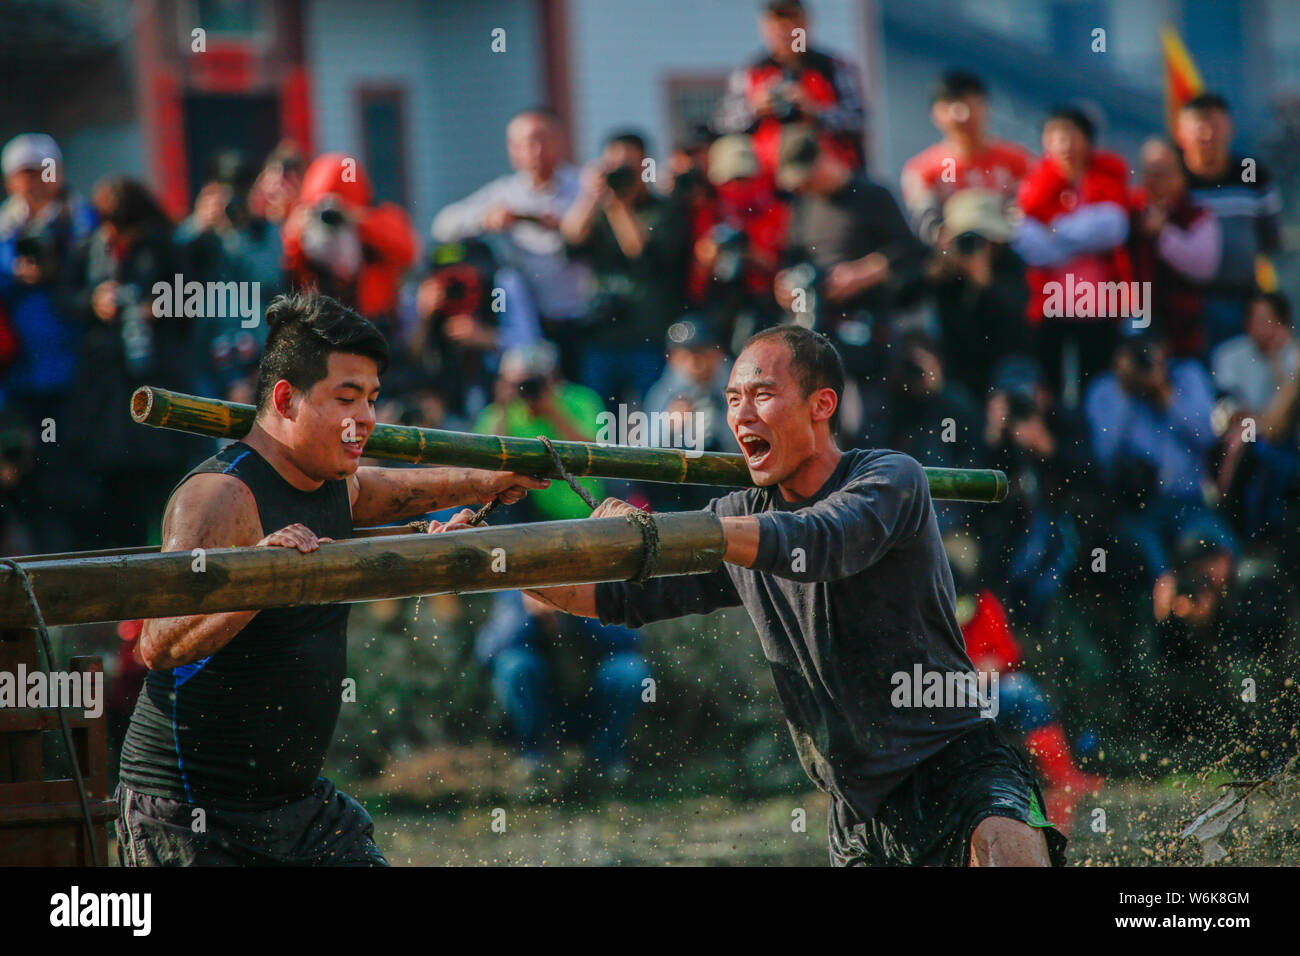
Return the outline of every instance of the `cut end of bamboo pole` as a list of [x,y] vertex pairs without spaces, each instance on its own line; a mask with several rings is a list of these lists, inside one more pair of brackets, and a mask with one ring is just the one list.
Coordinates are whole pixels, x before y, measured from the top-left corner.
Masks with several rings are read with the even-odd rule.
[[152,410],[154,402],[154,396],[152,388],[148,386],[142,386],[133,393],[131,400],[131,414],[134,421],[138,423],[146,423]]

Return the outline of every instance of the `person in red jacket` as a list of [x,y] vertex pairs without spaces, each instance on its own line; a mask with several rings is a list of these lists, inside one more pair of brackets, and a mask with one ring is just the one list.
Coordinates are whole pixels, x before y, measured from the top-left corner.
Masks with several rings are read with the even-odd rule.
[[968,654],[977,671],[993,673],[997,679],[999,711],[996,717],[999,726],[1019,734],[1046,785],[1043,793],[1047,818],[1068,836],[1078,803],[1088,794],[1096,792],[1104,782],[1102,777],[1084,772],[1076,763],[1064,728],[1054,708],[1033,677],[1022,670],[1022,650],[1011,629],[1005,607],[993,591],[976,583],[975,567],[978,560],[976,543],[967,535],[958,532],[945,538],[945,549],[949,555],[957,593],[956,612]]
[[940,77],[932,94],[931,119],[944,138],[906,161],[903,168],[901,183],[903,200],[918,236],[929,245],[940,244],[944,204],[955,194],[968,188],[995,191],[1008,201],[1014,198],[1020,182],[1032,162],[1032,155],[1018,144],[993,138],[988,133],[987,123],[989,110],[987,88],[978,75],[960,70],[950,70]]
[[775,177],[783,126],[796,123],[813,128],[823,147],[851,169],[860,172],[866,167],[864,143],[866,120],[861,81],[856,67],[846,59],[808,45],[809,14],[802,0],[767,0],[760,5],[759,29],[766,52],[757,61],[731,75],[726,93],[712,122],[718,134],[752,134],[754,151],[764,176]]
[[1119,156],[1095,148],[1096,126],[1084,112],[1071,106],[1054,110],[1042,127],[1043,155],[1021,182],[1016,201],[1024,216],[1012,246],[1029,267],[1027,275],[1030,296],[1026,316],[1038,339],[1037,352],[1049,382],[1067,407],[1076,407],[1090,376],[1107,368],[1118,340],[1120,319],[1135,316],[1144,303],[1134,301],[1129,260],[1125,245],[1129,231],[1127,163]]
[[318,156],[305,171],[298,202],[286,221],[283,232],[286,267],[295,286],[314,287],[354,308],[370,321],[386,326],[395,310],[402,274],[415,262],[416,244],[411,222],[404,210],[392,203],[375,204],[371,182],[355,159],[336,152]]

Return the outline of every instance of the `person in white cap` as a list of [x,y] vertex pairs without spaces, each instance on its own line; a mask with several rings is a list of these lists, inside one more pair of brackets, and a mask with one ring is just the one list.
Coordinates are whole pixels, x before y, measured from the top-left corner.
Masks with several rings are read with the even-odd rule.
[[[34,434],[48,418],[61,421],[64,402],[74,378],[79,350],[79,325],[66,306],[73,252],[94,227],[94,216],[87,204],[67,191],[61,151],[50,135],[27,132],[10,140],[0,153],[6,197],[0,205],[0,310],[8,313],[20,351],[0,379],[0,407],[10,408]],[[39,443],[30,486],[35,499],[23,503],[42,550],[62,550],[69,546],[71,519],[62,514],[62,506],[71,496],[55,489],[61,469],[52,457],[59,453],[56,445]]]

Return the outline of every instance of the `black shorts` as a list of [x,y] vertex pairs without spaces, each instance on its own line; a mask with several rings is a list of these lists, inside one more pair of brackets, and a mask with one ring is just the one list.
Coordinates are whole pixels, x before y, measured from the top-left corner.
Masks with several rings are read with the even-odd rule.
[[119,864],[123,866],[389,866],[373,840],[373,820],[357,800],[336,789],[328,779],[318,778],[310,794],[285,805],[258,812],[210,807],[139,793],[119,783],[116,795],[120,807],[117,823]]
[[992,721],[984,721],[918,765],[914,771],[887,796],[870,822],[844,826],[832,800],[830,819],[830,852],[833,865],[900,866],[968,866],[971,838],[980,821],[990,816],[1004,816],[1043,830],[1052,866],[1064,866],[1066,838],[1044,818],[1043,799],[1034,775],[1020,754],[1003,740]]

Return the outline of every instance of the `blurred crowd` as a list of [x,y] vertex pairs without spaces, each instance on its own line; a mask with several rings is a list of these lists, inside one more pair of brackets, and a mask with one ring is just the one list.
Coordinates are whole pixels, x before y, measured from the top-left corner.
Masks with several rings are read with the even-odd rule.
[[[1232,104],[1207,92],[1181,106],[1171,140],[1154,133],[1137,156],[1118,156],[1098,142],[1101,117],[1075,103],[1051,111],[1035,144],[996,140],[988,129],[989,95],[979,75],[955,70],[936,78],[930,109],[938,141],[905,164],[901,183],[878,182],[864,168],[868,126],[857,68],[812,42],[802,3],[777,0],[760,15],[762,54],[734,74],[713,120],[659,156],[636,129],[613,130],[582,167],[565,162],[562,120],[546,107],[520,111],[503,131],[511,171],[421,222],[376,197],[364,169],[342,153],[306,157],[290,142],[258,161],[231,152],[215,156],[187,217],[172,222],[143,182],[111,175],[84,197],[67,191],[60,148],[48,135],[25,133],[4,146],[0,236],[0,554],[154,543],[163,502],[172,483],[207,451],[202,441],[130,424],[126,398],[142,383],[249,403],[264,326],[208,313],[156,317],[156,283],[257,283],[262,306],[284,289],[314,285],[350,304],[386,332],[396,357],[378,413],[381,421],[500,434],[595,441],[603,412],[692,412],[696,449],[734,451],[721,392],[739,343],[765,326],[796,321],[832,337],[850,378],[837,419],[841,445],[894,447],[931,466],[1000,467],[1011,477],[1011,499],[997,506],[940,505],[973,659],[1004,676],[1004,712],[1056,783],[1081,779],[1075,756],[1095,754],[1122,733],[1205,750],[1253,739],[1252,752],[1277,752],[1240,704],[1244,679],[1264,699],[1281,679],[1295,602],[1300,460],[1300,365],[1291,307],[1269,274],[1283,200],[1263,165],[1233,152]],[[501,596],[475,648],[529,761],[542,766],[560,729],[585,737],[596,760],[619,777],[628,695],[648,674],[635,631],[577,625],[516,594]],[[589,489],[662,510],[702,507],[714,491],[586,480]],[[583,517],[586,507],[560,482],[511,511],[510,522]]]

